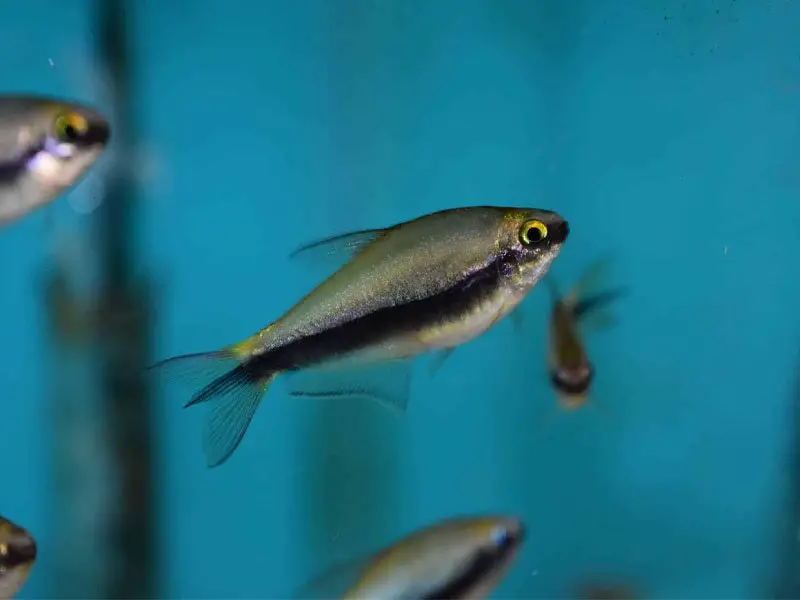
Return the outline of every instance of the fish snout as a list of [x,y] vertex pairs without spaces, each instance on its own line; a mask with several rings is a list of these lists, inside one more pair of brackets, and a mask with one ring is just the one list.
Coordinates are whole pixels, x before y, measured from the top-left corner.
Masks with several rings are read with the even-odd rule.
[[561,219],[552,225],[550,239],[553,244],[563,244],[568,238],[570,231],[569,225],[567,221],[563,219]]
[[520,519],[516,518],[509,518],[504,521],[502,525],[498,528],[495,538],[497,549],[500,553],[512,552],[518,548],[523,541],[526,533],[525,528]]
[[522,521],[518,519],[512,519],[507,526],[508,536],[510,543],[513,547],[518,547],[524,540],[526,536],[526,528]]
[[5,547],[5,550],[0,557],[0,564],[8,568],[12,568],[33,563],[37,556],[37,546],[33,538],[25,532],[14,534],[6,543],[0,545]]
[[85,147],[107,146],[110,140],[111,131],[110,125],[106,120],[98,119],[89,122],[89,127],[86,133],[75,140],[77,145]]

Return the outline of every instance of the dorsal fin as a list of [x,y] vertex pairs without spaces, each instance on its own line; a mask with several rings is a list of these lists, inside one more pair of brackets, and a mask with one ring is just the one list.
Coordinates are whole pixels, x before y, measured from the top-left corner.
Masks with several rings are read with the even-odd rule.
[[290,260],[303,262],[310,265],[334,266],[337,268],[350,261],[367,247],[385,235],[386,229],[373,229],[346,233],[319,240],[300,247],[290,254]]

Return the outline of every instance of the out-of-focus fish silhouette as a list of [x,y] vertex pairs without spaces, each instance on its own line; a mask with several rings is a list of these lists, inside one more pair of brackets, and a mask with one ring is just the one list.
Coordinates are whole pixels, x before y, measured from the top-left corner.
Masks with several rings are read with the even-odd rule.
[[24,585],[28,578],[32,567],[35,562],[37,554],[37,546],[33,537],[28,531],[5,518],[0,516],[0,600],[7,600],[13,598]]

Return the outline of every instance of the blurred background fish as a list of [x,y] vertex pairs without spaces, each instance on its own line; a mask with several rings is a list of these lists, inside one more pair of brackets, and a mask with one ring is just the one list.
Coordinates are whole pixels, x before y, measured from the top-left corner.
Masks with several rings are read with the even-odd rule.
[[23,587],[28,578],[31,569],[36,559],[37,551],[36,542],[30,533],[23,528],[0,516],[0,600],[6,600],[14,597],[19,590]]
[[368,598],[372,600],[442,598],[451,599],[484,598],[498,585],[507,572],[525,538],[524,526],[518,518],[505,516],[478,516],[474,517],[457,517],[423,528],[370,556],[334,567],[299,589],[295,598]]
[[[518,305],[549,269],[569,234],[568,224],[559,214],[547,210],[499,207],[467,207],[436,212],[388,228],[353,232],[319,241],[300,248],[293,256],[312,260],[331,259],[347,262],[282,317],[249,338],[218,351],[180,356],[160,362],[152,367],[171,377],[201,378],[203,384],[186,406],[216,400],[204,433],[204,447],[210,468],[224,463],[239,445],[266,390],[281,372],[290,372],[291,395],[319,397],[367,396],[404,412],[408,402],[413,358],[434,349],[445,355],[492,327]],[[338,371],[344,380],[333,380]]]
[[50,202],[80,179],[99,157],[109,142],[110,128],[108,121],[101,115],[87,106],[54,98],[21,95],[0,97],[0,226],[19,218]]
[[587,402],[594,376],[594,368],[588,356],[582,333],[582,327],[587,326],[601,327],[610,325],[613,321],[610,312],[601,310],[622,296],[625,291],[622,287],[606,291],[592,291],[603,278],[610,264],[610,259],[604,257],[590,265],[579,280],[566,295],[561,295],[552,274],[545,279],[553,302],[550,319],[548,345],[548,365],[550,381],[558,399],[559,407],[565,410],[576,410]]
[[576,600],[639,600],[641,597],[633,588],[623,583],[617,582],[608,582],[594,581],[583,586],[577,591]]

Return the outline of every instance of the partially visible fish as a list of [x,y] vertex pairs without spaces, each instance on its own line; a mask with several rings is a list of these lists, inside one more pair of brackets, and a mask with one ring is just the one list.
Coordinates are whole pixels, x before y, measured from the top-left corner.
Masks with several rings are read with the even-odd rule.
[[575,410],[584,405],[588,399],[594,376],[594,368],[588,357],[581,333],[580,326],[590,313],[599,318],[609,319],[608,314],[598,313],[599,309],[607,305],[622,295],[624,290],[620,288],[603,292],[589,293],[589,289],[597,280],[602,268],[608,265],[607,259],[603,259],[592,264],[568,294],[561,296],[551,275],[547,279],[553,303],[549,327],[548,361],[550,381],[557,395],[560,407],[565,410]]
[[456,517],[422,529],[402,539],[371,556],[334,567],[312,581],[297,592],[296,598],[331,598],[375,600],[472,599],[484,598],[496,588],[505,576],[525,537],[524,526],[518,518],[499,516],[478,516],[474,517]]
[[577,600],[640,600],[641,598],[634,589],[624,584],[620,584],[597,582],[585,585],[581,588],[576,595]]
[[109,142],[110,126],[105,118],[90,108],[73,102],[40,96],[0,96],[0,226],[17,219],[50,202],[77,182],[97,160]]
[[529,208],[471,207],[440,211],[384,229],[367,230],[341,235],[305,246],[295,253],[295,257],[344,259],[344,265],[275,322],[246,339],[217,351],[174,357],[152,366],[175,378],[194,378],[199,388],[186,406],[212,401],[214,405],[204,431],[204,446],[209,468],[224,463],[238,447],[265,392],[279,374],[287,373],[292,395],[320,397],[362,396],[378,400],[402,412],[408,403],[412,359],[428,351],[440,351],[445,355],[489,329],[516,307],[547,272],[569,235],[568,223],[556,212]]
[[0,600],[7,600],[14,597],[17,592],[23,587],[28,578],[31,569],[36,559],[37,551],[36,542],[30,533],[24,529],[0,516]]

